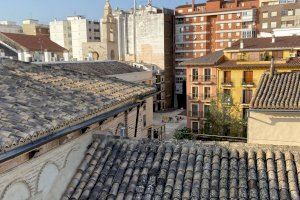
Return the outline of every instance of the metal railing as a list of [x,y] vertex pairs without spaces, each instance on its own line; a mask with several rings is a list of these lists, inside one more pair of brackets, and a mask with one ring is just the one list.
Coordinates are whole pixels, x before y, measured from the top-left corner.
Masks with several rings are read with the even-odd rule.
[[197,119],[204,118],[204,112],[196,111],[188,111],[188,117],[195,118],[199,118]]

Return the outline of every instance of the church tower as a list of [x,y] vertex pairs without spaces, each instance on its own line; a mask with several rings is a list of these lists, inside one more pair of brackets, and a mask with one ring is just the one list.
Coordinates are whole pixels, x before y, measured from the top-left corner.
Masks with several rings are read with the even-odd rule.
[[101,21],[102,22],[101,31],[101,42],[107,44],[107,50],[108,58],[113,60],[117,59],[117,56],[116,55],[118,50],[117,41],[117,30],[116,21],[112,13],[112,9],[109,0],[106,0],[104,9],[104,13],[103,17]]
[[104,9],[104,14],[102,20],[102,28],[101,41],[103,42],[107,41],[110,42],[114,42],[115,40],[114,35],[116,27],[116,23],[112,13],[112,9],[109,0],[106,0],[105,6]]

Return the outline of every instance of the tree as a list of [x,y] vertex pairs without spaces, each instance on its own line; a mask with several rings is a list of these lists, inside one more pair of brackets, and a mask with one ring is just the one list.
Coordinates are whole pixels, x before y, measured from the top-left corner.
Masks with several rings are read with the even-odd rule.
[[228,136],[237,137],[245,137],[244,128],[247,124],[246,120],[242,119],[239,115],[240,111],[240,105],[233,102],[232,98],[230,94],[225,94],[222,93],[218,94],[216,99],[211,101],[211,105],[208,113],[206,113],[206,119],[204,123],[203,129],[203,133],[207,134],[216,135]]

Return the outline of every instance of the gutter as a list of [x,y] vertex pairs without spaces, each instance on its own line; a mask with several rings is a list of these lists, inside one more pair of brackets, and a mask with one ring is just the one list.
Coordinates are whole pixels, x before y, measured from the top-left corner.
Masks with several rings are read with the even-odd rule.
[[[78,130],[80,130],[86,127],[96,123],[99,122],[104,121],[108,118],[112,117],[129,109],[139,106],[142,102],[132,102],[134,103],[129,103],[119,108],[117,108],[111,111],[104,113],[85,121],[80,123],[63,129],[41,138],[32,142],[0,154],[0,163],[2,163],[6,161],[14,158],[22,154],[26,153],[39,147],[52,141],[65,136]],[[139,96],[138,99],[145,99],[153,95],[156,92],[151,92],[150,94],[146,95]]]
[[273,109],[249,109],[249,111],[251,111],[261,113],[265,112],[266,113],[300,113],[300,112],[299,108],[298,110],[294,110],[280,109],[277,110]]

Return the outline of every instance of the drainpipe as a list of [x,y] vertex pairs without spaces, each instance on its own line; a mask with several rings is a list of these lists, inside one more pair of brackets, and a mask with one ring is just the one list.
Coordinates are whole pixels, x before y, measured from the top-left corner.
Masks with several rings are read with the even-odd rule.
[[135,126],[135,132],[134,137],[137,137],[137,133],[138,125],[139,115],[140,105],[138,105],[137,108],[136,123]]

